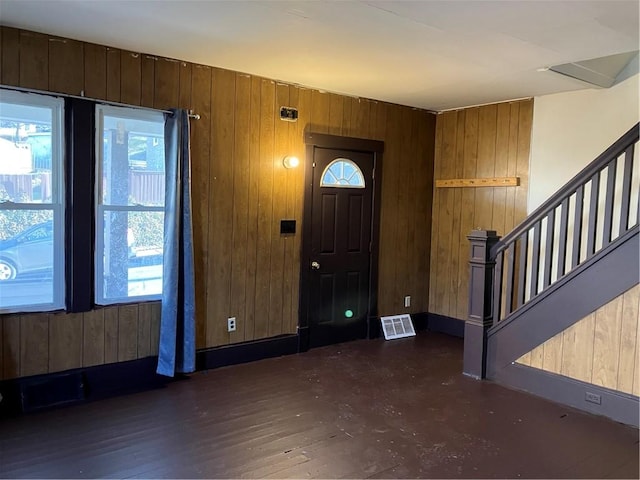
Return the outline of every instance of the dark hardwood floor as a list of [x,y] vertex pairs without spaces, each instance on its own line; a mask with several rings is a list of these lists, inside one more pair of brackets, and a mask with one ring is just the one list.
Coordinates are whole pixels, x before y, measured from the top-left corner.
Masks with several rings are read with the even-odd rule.
[[306,353],[202,372],[160,389],[0,421],[0,476],[8,478],[369,478],[639,478],[638,430],[487,382],[475,381],[461,375],[462,340],[434,333],[421,333],[417,337],[387,342],[383,340],[359,341],[311,350]]

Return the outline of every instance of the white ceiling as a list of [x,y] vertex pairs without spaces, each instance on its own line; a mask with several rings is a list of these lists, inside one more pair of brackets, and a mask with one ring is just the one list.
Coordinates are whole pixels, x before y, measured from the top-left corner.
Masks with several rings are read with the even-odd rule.
[[220,67],[329,91],[440,111],[460,107],[586,88],[588,84],[548,71],[536,71],[543,67],[637,50],[639,45],[639,1],[599,1],[431,1],[237,0],[233,1],[83,0],[0,0],[0,24],[42,32],[150,54]]

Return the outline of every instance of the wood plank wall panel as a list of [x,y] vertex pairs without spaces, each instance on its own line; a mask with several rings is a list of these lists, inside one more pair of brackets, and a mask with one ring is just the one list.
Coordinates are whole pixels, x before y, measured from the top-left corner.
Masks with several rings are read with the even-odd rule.
[[106,100],[116,102],[121,102],[121,51],[118,49],[110,48],[106,48],[106,88]]
[[[230,300],[230,306],[229,311],[236,312],[239,318],[246,318],[247,283],[246,281],[247,271],[249,215],[250,177],[250,142],[246,141],[250,137],[251,117],[251,76],[238,74],[235,79],[235,89],[236,93],[235,104],[235,120],[236,124],[233,141],[235,158],[233,168],[233,219]],[[228,335],[231,342],[244,341],[247,328],[246,321],[241,321],[236,330]]]
[[528,164],[533,100],[525,100],[445,112],[436,117],[434,180],[457,178],[467,178],[517,175],[522,179],[519,187],[444,188],[434,189],[433,196],[430,279],[429,284],[429,312],[460,319],[466,319],[468,304],[468,270],[469,244],[466,236],[475,228],[496,230],[500,236],[506,234],[526,216],[526,208],[528,181]]
[[[51,90],[73,95],[81,95],[84,88],[84,47],[83,43],[78,41],[59,38],[49,38],[49,89]],[[78,73],[74,75],[67,75],[70,71]]]
[[[440,260],[436,266],[431,285],[435,290],[435,303],[429,307],[431,312],[440,313],[448,310],[450,293],[449,282],[444,280],[452,277],[450,257],[453,236],[454,202],[454,189],[445,189],[449,191],[436,190],[435,194],[440,197],[439,208],[440,217],[438,225],[438,234],[437,249],[434,253]],[[457,133],[456,129],[458,125],[455,116],[445,114],[442,118],[443,132],[441,140],[441,155],[442,167],[439,173],[445,178],[451,178],[455,173],[455,157]],[[441,279],[441,282],[433,282],[433,278]],[[469,208],[465,205],[465,209]]]
[[[416,174],[417,183],[414,192],[424,192],[425,198],[433,199],[434,187],[433,156],[435,140],[435,135],[415,134],[419,141],[418,145],[419,149],[419,164]],[[415,251],[422,248],[427,252],[431,251],[432,208],[429,202],[422,201],[414,203],[415,215],[410,224],[415,228]],[[424,292],[430,292],[430,256],[421,255],[414,261],[414,276],[411,284],[413,293],[416,285],[423,285]],[[436,116],[424,111],[417,111],[420,121],[419,132],[434,132],[436,127]],[[429,296],[423,294],[413,298],[413,311],[424,312],[429,310]],[[413,199],[409,197],[408,202],[413,203]]]
[[2,53],[0,79],[3,85],[20,85],[20,31],[9,27],[3,27],[0,36],[2,39]]
[[40,90],[48,90],[49,84],[49,37],[40,33],[20,31],[20,45],[19,86],[25,88],[30,88]]
[[413,213],[413,206],[409,201],[409,192],[415,191],[414,177],[416,173],[416,159],[404,155],[404,149],[411,146],[412,128],[405,125],[413,126],[411,119],[412,110],[400,107],[401,113],[399,125],[404,125],[399,134],[400,139],[398,155],[393,157],[398,158],[398,163],[391,164],[395,174],[393,189],[397,192],[395,200],[397,203],[394,233],[395,237],[395,244],[400,251],[393,262],[394,269],[391,275],[396,280],[392,298],[385,303],[392,306],[392,312],[399,312],[404,310],[404,298],[410,287],[411,278],[409,277],[412,260],[409,254],[412,250],[408,248],[410,239],[414,234],[415,230],[409,228],[410,217]]
[[100,365],[105,363],[105,328],[104,309],[100,309],[84,313],[83,323],[82,366],[85,367]]
[[139,310],[138,305],[126,305],[118,308],[118,335],[117,339],[118,351],[118,362],[133,360],[137,358],[138,334],[138,316]]
[[[285,237],[280,234],[280,220],[285,219],[286,201],[286,188],[287,172],[281,160],[288,154],[290,147],[288,143],[290,122],[285,122],[275,118],[274,123],[274,148],[272,169],[273,173],[272,208],[272,227],[270,243],[270,277],[269,282],[270,290],[269,309],[269,324],[267,336],[274,336],[283,332],[283,317],[284,257]],[[282,83],[276,83],[274,110],[277,114],[277,105],[290,105],[290,86]]]
[[257,238],[258,239],[256,265],[256,290],[254,328],[252,339],[265,338],[269,336],[269,323],[270,319],[269,304],[270,300],[271,256],[270,241],[273,227],[275,228],[272,215],[272,199],[274,188],[273,182],[274,128],[275,82],[267,79],[261,79],[260,121],[259,146],[260,155],[258,175],[260,176],[258,195]]
[[[511,113],[511,105],[508,103],[497,104],[496,121],[495,159],[494,168],[494,176],[499,177],[508,177],[509,151],[509,141]],[[492,222],[497,231],[506,232],[506,213],[507,195],[509,191],[514,192],[514,189],[502,188],[493,188],[493,199]]]
[[[516,176],[518,160],[518,145],[519,127],[520,103],[511,103],[510,108],[509,133],[507,163],[507,176]],[[507,188],[505,195],[505,232],[508,233],[517,225],[516,218],[516,206],[515,197],[516,189],[511,188]]]
[[211,93],[212,69],[207,66],[194,65],[192,69],[191,87],[192,91],[192,108],[201,115],[200,120],[190,123],[191,131],[192,175],[192,203],[194,207],[192,211],[194,244],[194,256],[197,260],[194,265],[195,285],[196,312],[196,348],[204,348],[206,344],[207,333],[206,308],[205,309],[208,281],[207,271],[208,261],[208,231],[209,220],[208,197],[208,189],[210,170],[210,132],[212,127],[211,114]]
[[218,322],[208,322],[207,331],[207,345],[213,345],[229,343],[229,336],[226,325],[229,310],[230,294],[229,288],[231,277],[231,237],[222,233],[232,231],[232,210],[228,208],[219,208],[224,205],[232,206],[228,200],[233,198],[233,167],[235,96],[235,77],[233,72],[215,68],[212,74],[212,123],[211,160],[209,184],[209,239],[210,251],[208,271],[207,319],[216,318]]
[[71,314],[53,314],[49,315],[49,338],[48,367],[47,372],[58,371],[62,371],[74,368],[82,364],[83,330],[83,313],[73,313]]
[[[460,232],[457,238],[453,238],[452,247],[454,251],[458,241],[458,272],[453,271],[452,276],[457,275],[457,279],[452,288],[452,299],[454,303],[450,302],[451,316],[457,318],[466,319],[468,302],[466,292],[468,288],[469,276],[468,260],[469,256],[469,245],[466,235],[475,228],[474,221],[476,193],[473,189],[465,189],[461,191],[460,214]],[[465,130],[457,135],[463,142],[462,146],[463,178],[472,178],[477,176],[478,162],[478,148],[479,108],[473,108],[466,111],[464,117],[464,123],[460,118],[458,126]],[[435,189],[434,195],[438,194],[438,189]],[[443,242],[447,243],[445,238]]]
[[524,219],[527,215],[527,205],[529,182],[529,163],[530,155],[531,135],[533,119],[533,100],[521,102],[518,114],[517,156],[515,176],[520,178],[520,186],[512,188],[514,194],[513,211],[513,218],[514,224],[506,233],[510,231]]
[[[378,274],[383,285],[387,279],[394,278],[395,282],[387,288],[379,289],[380,316],[404,312],[403,298],[399,298],[397,283],[403,283],[403,276],[397,278],[396,262],[402,262],[407,252],[402,241],[405,237],[406,231],[399,231],[402,219],[402,214],[399,193],[401,183],[407,179],[400,165],[406,161],[403,157],[403,146],[400,141],[385,145],[385,158],[397,159],[395,162],[383,162],[382,175],[382,181],[380,249],[383,253],[380,257]],[[403,124],[403,107],[396,105],[386,105],[387,114],[386,134],[390,137],[398,139],[402,138]],[[397,248],[395,256],[383,254]],[[394,228],[389,228],[392,224]]]
[[139,54],[126,51],[120,51],[120,102],[131,105],[140,105],[141,101],[141,59]]
[[12,316],[5,316],[2,320],[2,337],[3,365],[2,378],[14,378],[20,376],[20,315],[14,315]]
[[3,33],[0,30],[0,83],[2,83],[2,79],[4,70],[4,53],[3,44],[5,40]]
[[640,330],[639,320],[640,318],[640,287],[636,286],[634,290],[627,292],[623,299],[621,326],[620,329],[620,343],[619,362],[617,372],[617,386],[618,390],[632,393],[635,395],[639,395],[638,387],[640,386],[637,377],[640,376],[640,344],[638,341]]
[[[282,331],[295,331],[295,325],[291,325],[293,303],[292,299],[296,277],[291,274],[293,252],[296,235],[286,235],[281,237],[283,242],[283,264],[282,299]],[[284,194],[282,201],[282,219],[295,219],[297,173],[303,169],[282,169],[281,181]],[[303,152],[298,152],[296,147],[298,143],[298,133],[299,119],[297,123],[281,122],[287,124],[285,136],[282,141],[285,146],[284,155],[292,155],[300,158],[304,158]],[[289,88],[288,95],[288,105],[299,109],[299,89],[294,86]],[[296,301],[298,290],[296,288]]]
[[106,65],[106,48],[102,46],[90,44],[84,44],[84,89],[85,95],[89,98],[105,99],[107,86]]
[[157,345],[160,315],[159,302],[150,302],[137,305],[113,306],[82,313],[71,313],[4,315],[0,317],[0,331],[2,338],[0,349],[2,356],[0,360],[0,380],[63,371],[71,369],[137,359],[157,354]]
[[[285,171],[281,162],[286,153],[305,159],[304,131],[311,131],[385,141],[382,180],[383,184],[378,314],[425,312],[429,307],[430,256],[433,183],[435,116],[424,111],[371,100],[338,95],[217,68],[3,27],[0,31],[0,78],[4,84],[78,94],[82,89],[87,97],[163,109],[177,106],[192,109],[202,117],[191,122],[192,180],[196,290],[196,342],[199,349],[297,332],[300,259],[304,186],[304,167]],[[1,379],[121,361],[157,354],[160,308],[156,303],[107,307],[73,316],[62,314],[0,315],[1,349]],[[299,108],[299,120],[295,123],[279,121],[278,114],[281,105]],[[279,235],[280,219],[294,219],[298,223],[295,236]],[[227,317],[237,318],[237,332],[227,333]],[[403,308],[403,296],[412,295],[411,309]]]
[[140,105],[146,107],[152,108],[154,101],[155,70],[156,67],[157,57],[140,54],[141,62],[141,87],[140,85],[141,96]]
[[517,362],[529,366],[626,393],[638,395],[638,382],[637,378],[640,373],[639,322],[640,284],[631,289],[521,357]]
[[118,352],[118,333],[119,329],[118,314],[118,307],[109,307],[104,310],[104,327],[105,331],[104,338],[104,355],[105,363],[112,363],[117,362],[119,357]]
[[153,314],[152,304],[148,303],[138,305],[138,316],[137,347],[136,358],[143,358],[151,355],[150,351],[151,325],[151,318]]
[[[478,128],[478,160],[476,170],[476,177],[481,178],[493,177],[495,173],[496,153],[495,149],[497,137],[497,105],[488,105],[479,109]],[[474,204],[474,225],[478,226],[487,225],[493,226],[493,210],[494,188],[472,188],[475,195]]]
[[592,383],[602,386],[617,385],[617,377],[619,365],[620,345],[623,299],[622,297],[618,297],[596,311],[594,338],[594,351],[593,358]]
[[249,147],[249,169],[246,173],[249,191],[247,238],[247,257],[245,285],[246,296],[245,301],[245,320],[239,322],[238,326],[243,332],[245,339],[253,338],[256,320],[256,301],[258,250],[258,197],[261,177],[260,172],[260,123],[261,117],[260,113],[261,99],[261,78],[252,76],[251,82],[250,119],[248,143]]
[[159,342],[160,328],[161,306],[160,302],[152,302],[151,305],[150,334],[150,355],[154,356],[158,356]]
[[[443,204],[441,200],[443,195],[437,194],[434,189],[432,205],[432,223],[430,267],[429,302],[429,310],[435,313],[436,305],[436,284],[431,279],[437,276],[437,269],[440,263],[437,258],[438,241],[439,237],[440,211]],[[444,163],[442,159],[442,144],[443,128],[441,122],[446,120],[444,116],[441,120],[436,120],[436,126],[434,142],[434,159],[440,159],[434,162],[434,180],[437,178],[442,178],[442,169]]]
[[[193,72],[192,64],[184,62],[179,62],[179,95],[178,106],[179,108],[188,109],[192,108],[192,70]],[[169,105],[169,107],[175,107],[175,105]]]
[[[457,123],[451,128],[455,128],[455,152],[452,152],[455,157],[452,168],[447,172],[455,178],[465,178],[464,150],[465,128],[466,115],[462,112],[457,117]],[[469,196],[473,194],[472,192],[467,192],[463,189],[457,188],[449,196],[452,200],[453,215],[452,224],[452,238],[460,238],[461,230],[463,224],[467,225],[470,222],[462,220],[472,217],[473,213],[470,209],[463,207],[463,196]],[[465,264],[462,248],[452,248],[450,259],[450,272],[451,272],[449,285],[443,283],[442,287],[448,291],[456,292],[458,289],[460,268]],[[447,303],[452,312],[457,310],[458,298],[454,295],[450,295]]]
[[[407,226],[406,265],[407,277],[406,290],[401,292],[401,297],[409,292],[413,293],[413,286],[419,283],[424,283],[424,292],[428,292],[429,287],[428,268],[428,257],[422,256],[414,259],[411,252],[421,249],[430,250],[430,243],[431,207],[430,202],[413,202],[412,195],[418,191],[424,191],[427,198],[431,199],[433,195],[432,189],[433,181],[433,167],[428,161],[433,151],[433,134],[429,137],[421,134],[422,131],[435,130],[435,116],[418,109],[412,109],[410,121],[412,128],[411,135],[405,151],[408,158],[407,161],[412,165],[411,178],[411,183],[402,199],[407,216]],[[413,295],[412,299],[414,311],[428,312],[428,294]],[[428,123],[428,119],[432,119],[432,123]],[[401,275],[402,271],[396,274]]]
[[47,373],[48,369],[49,355],[49,315],[45,314],[31,314],[20,316],[20,343],[19,370],[20,376],[28,376]]
[[179,62],[171,59],[160,58],[155,61],[155,69],[153,93],[153,107],[157,109],[167,109],[179,106],[180,90],[180,75]]

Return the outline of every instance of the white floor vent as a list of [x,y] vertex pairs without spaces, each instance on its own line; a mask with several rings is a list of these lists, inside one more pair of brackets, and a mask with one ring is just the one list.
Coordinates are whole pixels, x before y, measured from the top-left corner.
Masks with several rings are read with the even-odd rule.
[[411,318],[409,314],[402,314],[404,315],[388,316],[381,317],[381,321],[384,334],[386,340],[402,338],[416,335],[414,327]]

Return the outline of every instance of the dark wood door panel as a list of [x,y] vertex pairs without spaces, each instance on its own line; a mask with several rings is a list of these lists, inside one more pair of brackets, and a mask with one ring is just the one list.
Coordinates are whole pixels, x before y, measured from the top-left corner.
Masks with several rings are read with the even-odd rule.
[[324,254],[336,254],[336,242],[337,204],[338,200],[337,195],[330,193],[321,194],[320,218],[320,222],[318,230],[320,235],[320,242],[319,253]]
[[[310,302],[309,323],[311,347],[366,337],[369,299],[370,250],[371,234],[374,155],[369,153],[322,148],[315,150],[313,160],[312,229],[310,262],[316,262],[310,276]],[[321,180],[327,168],[335,159],[346,159],[356,164],[361,172],[365,183],[364,187],[334,186],[321,186]],[[350,167],[343,169],[345,177],[352,175],[355,169]]]
[[307,132],[305,136],[307,151],[305,170],[305,193],[301,264],[299,335],[301,349],[367,337],[376,336],[379,234],[380,176],[384,143],[379,141]]

